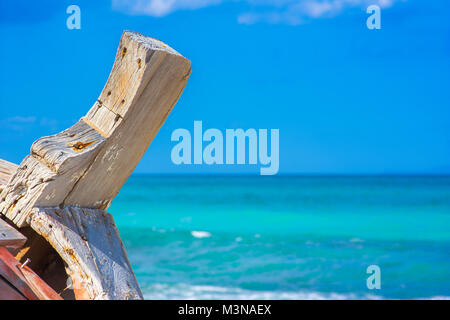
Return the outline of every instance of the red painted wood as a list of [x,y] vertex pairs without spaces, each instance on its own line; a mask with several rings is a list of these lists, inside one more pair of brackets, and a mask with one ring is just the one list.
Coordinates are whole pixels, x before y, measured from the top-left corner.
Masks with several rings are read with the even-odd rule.
[[31,300],[62,300],[62,298],[50,287],[36,274],[27,266],[22,267],[19,261],[16,260],[6,248],[0,246],[0,275],[16,288],[22,295]]
[[0,300],[27,300],[24,296],[20,294],[17,290],[13,288],[6,282],[0,276]]

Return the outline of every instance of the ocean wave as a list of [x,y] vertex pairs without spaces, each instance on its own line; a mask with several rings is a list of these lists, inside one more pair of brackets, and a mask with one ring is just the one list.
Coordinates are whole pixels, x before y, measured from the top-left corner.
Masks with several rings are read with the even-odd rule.
[[210,233],[206,231],[191,231],[191,235],[196,238],[206,238],[211,237],[211,233]]
[[383,299],[383,296],[371,295],[359,295],[351,293],[346,294],[331,292],[331,293],[299,291],[300,292],[280,291],[265,291],[249,290],[238,288],[201,285],[175,284],[167,284],[157,283],[146,286],[143,290],[145,299],[154,300],[244,300],[344,300],[365,299],[376,300]]
[[431,296],[433,297],[425,298],[421,298],[418,300],[450,300],[450,296]]

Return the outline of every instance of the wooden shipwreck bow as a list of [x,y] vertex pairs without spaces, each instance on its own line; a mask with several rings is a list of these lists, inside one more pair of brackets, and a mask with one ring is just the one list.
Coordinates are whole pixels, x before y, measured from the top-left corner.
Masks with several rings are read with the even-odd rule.
[[100,96],[88,113],[73,126],[55,135],[38,139],[31,147],[31,152],[18,167],[0,160],[0,213],[15,227],[24,230],[28,227],[45,239],[63,260],[65,269],[74,284],[74,294],[76,299],[139,299],[143,297],[131,268],[112,216],[105,211],[138,163],[180,96],[191,72],[190,61],[162,42],[130,31],[125,31],[122,36],[112,71]]

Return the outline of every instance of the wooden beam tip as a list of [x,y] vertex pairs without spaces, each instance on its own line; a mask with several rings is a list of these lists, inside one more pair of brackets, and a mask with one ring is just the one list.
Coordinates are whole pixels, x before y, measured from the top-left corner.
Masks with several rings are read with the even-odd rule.
[[187,59],[174,49],[162,41],[155,38],[143,35],[140,33],[133,31],[125,30],[123,33],[122,37],[127,37],[132,40],[137,42],[151,50],[162,51],[164,51],[170,54],[176,55]]

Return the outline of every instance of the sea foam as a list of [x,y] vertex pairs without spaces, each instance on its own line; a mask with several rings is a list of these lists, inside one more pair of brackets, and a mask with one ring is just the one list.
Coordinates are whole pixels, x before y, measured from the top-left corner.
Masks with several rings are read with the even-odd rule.
[[206,231],[191,231],[191,235],[196,238],[206,238],[211,237],[211,233],[210,233]]

